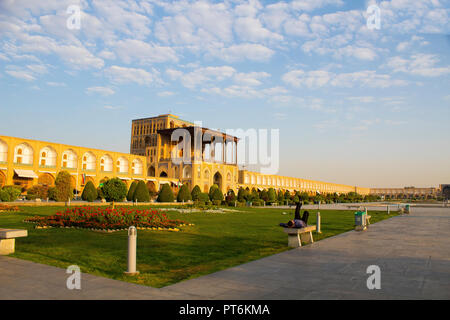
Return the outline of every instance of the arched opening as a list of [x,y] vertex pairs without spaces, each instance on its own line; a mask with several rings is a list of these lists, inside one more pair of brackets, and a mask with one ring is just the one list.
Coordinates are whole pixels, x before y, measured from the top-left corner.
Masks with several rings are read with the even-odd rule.
[[100,158],[100,170],[103,172],[112,172],[113,170],[113,161],[112,157],[108,155],[105,155]]
[[56,165],[56,161],[57,155],[56,151],[52,148],[48,146],[40,150],[39,166],[44,167],[55,167]]
[[185,166],[183,169],[183,178],[186,179],[190,179],[191,177],[191,168],[189,166]]
[[148,169],[148,171],[147,175],[151,177],[155,177],[155,168],[152,166],[151,165]]
[[132,163],[132,171],[134,175],[142,175],[143,171],[143,165],[141,160],[139,159],[134,159]]
[[168,177],[167,173],[165,171],[161,171],[160,175],[158,176],[163,177]]
[[32,148],[26,143],[22,143],[15,147],[14,154],[14,163],[18,164],[22,164],[29,165],[33,164],[33,155],[34,153]]
[[51,174],[47,173],[44,173],[40,175],[38,179],[38,184],[40,185],[49,187],[54,185],[55,181],[55,179]]
[[62,168],[72,169],[76,169],[77,167],[77,157],[76,153],[72,150],[67,150],[63,152],[62,157]]
[[4,141],[0,139],[0,163],[6,163],[7,161],[8,145]]
[[213,179],[213,183],[217,185],[221,191],[222,189],[222,175],[218,172],[217,171],[214,175]]
[[120,157],[116,162],[116,168],[118,173],[128,173],[128,160],[126,158],[122,157]]
[[2,171],[0,171],[0,188],[2,188],[5,184],[6,186],[6,176],[4,172]]
[[172,120],[170,123],[170,128],[174,128],[175,126],[174,122]]
[[155,192],[157,192],[155,183],[152,181],[148,181],[146,185],[147,185],[147,188],[150,194],[153,195],[157,193]]
[[227,181],[231,181],[231,174],[229,171],[227,174]]
[[96,166],[96,160],[95,155],[91,152],[87,152],[83,155],[82,160],[82,169],[85,170],[95,170]]
[[210,185],[206,184],[204,186],[203,192],[208,193],[209,191],[209,186]]

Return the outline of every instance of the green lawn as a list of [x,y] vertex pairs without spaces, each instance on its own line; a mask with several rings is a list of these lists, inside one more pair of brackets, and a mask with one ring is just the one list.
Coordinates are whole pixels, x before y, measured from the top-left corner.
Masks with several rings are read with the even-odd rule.
[[[157,287],[163,287],[184,280],[224,269],[287,250],[287,236],[277,224],[293,218],[293,210],[270,208],[236,208],[240,212],[226,213],[188,213],[168,212],[169,218],[180,219],[196,225],[183,228],[183,232],[156,231],[138,230],[137,268],[141,273],[136,277],[123,276],[127,266],[127,231],[104,234],[88,230],[68,229],[35,229],[34,225],[21,222],[27,217],[38,215],[51,215],[63,207],[22,207],[19,213],[0,213],[0,227],[28,229],[29,237],[16,239],[16,252],[12,256],[23,259],[64,268],[73,264],[80,266],[82,272]],[[313,234],[315,241],[354,229],[354,211],[321,210],[322,224],[322,235]],[[385,212],[370,212],[373,223],[395,215],[393,212],[389,217]],[[310,210],[309,224],[315,224],[316,210]],[[283,211],[289,214],[283,215]]]

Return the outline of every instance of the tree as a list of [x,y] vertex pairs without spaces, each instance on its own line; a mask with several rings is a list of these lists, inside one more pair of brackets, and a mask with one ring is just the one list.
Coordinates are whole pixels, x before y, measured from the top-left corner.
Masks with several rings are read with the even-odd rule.
[[163,185],[158,195],[157,200],[159,202],[173,202],[174,200],[174,196],[173,192],[171,188],[168,184],[163,184]]
[[[150,195],[147,187],[144,181],[142,181],[142,180],[138,182],[135,188],[135,190],[133,194],[132,201],[143,202],[149,202],[150,200]],[[131,185],[130,188],[131,190]]]
[[97,191],[92,181],[88,181],[85,186],[84,188],[81,196],[84,201],[92,202],[97,199],[98,195]]
[[268,192],[264,189],[261,191],[260,198],[266,202],[270,201],[269,200],[269,197]]
[[283,203],[284,199],[284,195],[282,191],[280,189],[278,192],[277,198],[278,202]]
[[62,202],[66,202],[70,199],[73,199],[74,196],[73,191],[72,181],[70,173],[66,171],[62,171],[58,173],[58,174],[55,181],[56,195],[57,202],[58,201]]
[[133,201],[134,194],[137,186],[138,185],[137,181],[133,181],[132,184],[131,184],[126,197],[128,201]]
[[244,188],[240,187],[238,191],[238,193],[237,198],[239,202],[245,202],[246,194],[246,190]]
[[27,190],[27,194],[26,198],[29,200],[33,200],[38,198],[41,199],[47,199],[48,197],[48,191],[49,187],[47,186],[40,185],[36,185]]
[[112,178],[105,182],[103,188],[103,193],[104,195],[106,200],[109,201],[113,202],[113,207],[115,202],[124,200],[127,194],[127,187],[125,183],[121,180],[118,178]]
[[195,185],[191,192],[192,201],[193,200],[199,200],[199,196],[202,192],[199,186],[197,185]]
[[258,192],[254,187],[251,192],[251,197],[250,201],[252,201],[259,200],[259,196]]
[[187,185],[183,184],[179,190],[177,197],[177,202],[185,202],[191,200],[192,200],[192,196]]
[[275,188],[269,188],[268,193],[267,191],[268,195],[268,202],[270,202],[271,203],[276,201],[276,193],[274,189]]
[[215,188],[213,192],[212,199],[213,200],[219,201],[223,201],[224,199],[223,193],[222,192],[219,188]]
[[210,200],[213,200],[213,195],[215,191],[215,189],[218,189],[218,185],[216,184],[214,184],[210,187],[209,192],[209,196]]
[[284,193],[284,199],[289,200],[290,200],[291,196],[289,190],[285,190],[287,191]]
[[14,201],[20,196],[21,192],[21,188],[16,186],[4,186],[1,191],[0,194],[0,200],[6,202],[10,202]]
[[226,201],[230,203],[234,203],[236,200],[236,196],[233,190],[231,190],[227,193],[226,197]]

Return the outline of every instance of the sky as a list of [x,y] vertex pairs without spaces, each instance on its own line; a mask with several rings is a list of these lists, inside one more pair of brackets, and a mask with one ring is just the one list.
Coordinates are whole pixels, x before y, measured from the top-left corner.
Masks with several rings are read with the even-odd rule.
[[[450,22],[450,2],[441,0],[344,1],[340,0],[254,1],[219,1],[43,0],[0,0],[0,135],[13,136],[125,152],[130,150],[131,120],[171,113],[189,121],[202,121],[204,126],[217,129],[279,129],[279,175],[369,187],[428,187],[450,182]],[[366,11],[373,4],[379,9],[379,28],[369,28],[367,20],[373,24],[373,11]]]

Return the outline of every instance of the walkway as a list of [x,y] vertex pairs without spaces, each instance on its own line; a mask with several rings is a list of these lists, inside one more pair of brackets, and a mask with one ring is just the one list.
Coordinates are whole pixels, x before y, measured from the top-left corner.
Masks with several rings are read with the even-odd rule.
[[[348,232],[301,248],[288,251],[235,267],[159,289],[83,274],[82,279],[81,290],[67,290],[66,285],[67,273],[62,269],[8,257],[0,257],[0,299],[450,299],[450,209],[440,208],[413,208],[410,215],[399,216],[371,225],[367,232]],[[366,268],[370,265],[378,265],[381,269],[381,290],[368,290],[366,284],[367,277]]]

